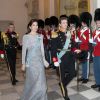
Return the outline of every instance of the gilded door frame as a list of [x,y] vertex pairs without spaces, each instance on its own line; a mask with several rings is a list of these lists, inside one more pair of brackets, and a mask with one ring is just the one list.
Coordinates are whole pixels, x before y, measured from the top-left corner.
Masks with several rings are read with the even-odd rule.
[[90,12],[90,0],[88,0],[88,12]]

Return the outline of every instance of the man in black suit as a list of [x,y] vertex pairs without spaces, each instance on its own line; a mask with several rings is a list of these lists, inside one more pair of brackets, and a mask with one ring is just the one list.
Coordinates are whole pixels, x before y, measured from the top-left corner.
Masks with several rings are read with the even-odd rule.
[[[58,64],[54,62],[56,67],[56,65],[58,66],[59,64],[59,69],[60,81],[59,85],[60,85],[62,92],[62,94],[65,100],[70,100],[68,96],[67,90],[67,86],[70,82],[75,76],[76,72],[75,74],[75,59],[72,51],[71,50],[71,35],[70,31],[67,30],[68,25],[68,21],[67,17],[61,17],[59,20],[59,31],[57,32],[58,36],[57,36],[55,41],[56,41],[54,45],[56,45],[56,50],[55,48],[56,54],[55,56],[54,54],[54,58],[56,58],[54,59],[56,62],[58,61]],[[57,59],[56,61],[55,59]]]
[[15,31],[15,27],[13,23],[10,23],[8,27],[8,28],[7,32],[3,33],[2,35],[4,43],[4,47],[6,52],[7,60],[9,67],[11,77],[12,85],[16,85],[16,82],[18,82],[18,80],[16,80],[16,59],[17,49],[18,43],[17,38],[18,40],[18,35]]

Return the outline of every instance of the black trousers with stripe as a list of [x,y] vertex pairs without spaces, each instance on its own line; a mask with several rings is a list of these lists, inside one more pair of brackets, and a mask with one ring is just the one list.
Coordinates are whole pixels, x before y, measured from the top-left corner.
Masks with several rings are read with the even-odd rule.
[[[62,84],[63,85],[60,85],[63,91],[62,91],[64,98],[66,98],[68,97],[67,88],[67,86],[70,82],[75,76],[76,75],[75,66],[75,58],[72,52],[70,51],[66,52],[66,53],[61,59],[62,62],[61,62],[59,70],[60,76],[60,80]],[[65,99],[65,100],[66,100],[67,99]]]
[[9,68],[11,76],[11,81],[14,82],[15,81],[16,71],[16,54],[17,52],[15,47],[7,47],[6,49],[7,61],[9,65]]

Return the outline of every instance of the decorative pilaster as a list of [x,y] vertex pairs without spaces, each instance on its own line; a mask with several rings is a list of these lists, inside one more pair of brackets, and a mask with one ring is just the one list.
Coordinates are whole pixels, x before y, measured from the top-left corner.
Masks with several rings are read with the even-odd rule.
[[39,7],[39,0],[27,0],[25,4],[26,8],[27,8],[27,12],[29,19],[34,18],[38,18],[39,14],[38,15]]

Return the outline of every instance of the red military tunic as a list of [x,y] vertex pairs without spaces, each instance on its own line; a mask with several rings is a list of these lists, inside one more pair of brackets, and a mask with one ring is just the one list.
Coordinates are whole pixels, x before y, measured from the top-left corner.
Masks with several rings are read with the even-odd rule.
[[79,28],[77,31],[73,31],[73,33],[71,35],[72,46],[71,51],[73,52],[78,49],[79,49],[78,44],[76,41],[77,37],[78,39],[78,35],[80,31]]
[[80,42],[81,40],[80,46],[80,50],[83,50],[81,51],[85,50],[87,50],[85,51],[89,50],[89,32],[90,34],[89,30],[90,32],[89,28],[85,27],[79,32],[78,31],[78,35]]
[[[96,30],[93,32],[93,40],[94,40],[94,42],[96,42],[96,45],[94,46],[94,51],[93,51],[93,54],[94,56],[100,56],[100,30],[98,31],[98,30]],[[97,34],[98,34],[98,35]],[[97,35],[97,36],[96,36]]]

